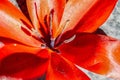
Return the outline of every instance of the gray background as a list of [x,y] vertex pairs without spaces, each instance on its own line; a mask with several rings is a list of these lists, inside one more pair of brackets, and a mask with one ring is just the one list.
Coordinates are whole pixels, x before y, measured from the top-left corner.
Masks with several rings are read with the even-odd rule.
[[101,28],[105,31],[108,35],[118,39],[120,39],[120,0],[119,0],[117,4],[112,13],[108,19],[102,26]]

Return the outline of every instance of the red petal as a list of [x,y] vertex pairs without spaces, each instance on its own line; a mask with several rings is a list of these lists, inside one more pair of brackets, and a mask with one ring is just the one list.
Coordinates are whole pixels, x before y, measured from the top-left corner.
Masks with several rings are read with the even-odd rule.
[[40,10],[40,0],[26,0],[26,2],[28,10],[31,20],[33,24],[36,29],[40,26],[38,21],[38,17],[39,13],[38,13]]
[[30,17],[32,21],[32,22],[36,28],[37,29],[38,29],[40,25],[39,26],[38,18],[38,16],[40,21],[43,25],[44,24],[44,20],[46,16],[49,17],[50,15],[51,10],[54,10],[52,24],[53,32],[54,34],[54,32],[58,26],[60,22],[62,15],[65,3],[65,0],[26,0],[28,9],[30,16]]
[[1,56],[0,54],[0,59],[2,59],[2,57],[5,57],[13,53],[21,52],[19,53],[26,52],[35,54],[36,53],[40,50],[41,50],[40,46],[39,48],[31,47],[24,45],[21,44],[13,40],[8,39],[4,38],[1,38],[0,36],[0,50]]
[[103,24],[103,22],[107,19],[114,7],[117,1],[118,0],[110,0],[112,1],[107,0],[101,1],[103,0],[68,0],[67,4],[66,4],[65,8],[61,22],[60,27],[59,25],[58,31],[57,31],[55,36],[58,36],[61,32],[63,33],[69,30],[70,30],[74,29],[79,31],[82,32],[91,32],[95,31],[98,27],[100,27],[101,24]]
[[[26,18],[21,12],[22,11],[20,11],[7,0],[4,0],[0,1],[0,36],[10,38],[21,42],[28,45],[35,46],[39,46],[40,42],[39,42],[31,37],[32,36],[27,33],[29,32],[30,34],[29,30],[30,32],[30,28],[32,28],[31,24],[30,23]],[[29,26],[26,26],[24,23],[23,25],[23,21],[27,23]]]
[[64,44],[60,46],[60,51],[64,57],[82,67],[94,72],[101,74],[108,75],[110,77],[112,77],[120,79],[119,75],[120,73],[120,59],[119,61],[120,57],[119,55],[120,51],[120,41],[116,40],[106,36],[101,35],[85,34],[77,34],[75,39],[72,42]]
[[48,69],[46,80],[74,80],[72,79],[77,80],[90,80],[83,72],[78,69],[70,62],[64,58],[60,56],[55,53],[52,53],[51,58],[51,59]]
[[114,8],[116,3],[117,3],[118,0],[114,0],[108,1],[110,0],[103,0],[105,1],[98,0],[95,4],[84,16],[79,22],[76,27],[76,30],[77,28],[79,32],[93,32],[94,31],[104,23],[111,13]]
[[[4,41],[0,42],[0,76],[9,76],[17,78],[21,78],[26,80],[27,79],[35,78],[39,77],[44,74],[47,68],[48,62],[48,51],[43,49],[42,51],[40,48],[29,47],[16,43],[10,43],[12,42],[4,39],[2,40]],[[0,39],[1,41],[1,37]]]
[[48,60],[46,59],[41,58],[36,56],[32,54],[26,53],[15,53],[13,54],[9,56],[8,56],[2,60],[0,62],[0,75],[3,76],[9,76],[19,78],[26,79],[24,80],[28,79],[37,78],[43,75],[45,72],[47,68]]

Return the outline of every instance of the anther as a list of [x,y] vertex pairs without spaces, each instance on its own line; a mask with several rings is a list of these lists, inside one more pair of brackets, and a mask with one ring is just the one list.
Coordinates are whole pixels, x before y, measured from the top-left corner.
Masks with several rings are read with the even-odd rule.
[[51,43],[50,44],[52,48],[54,48],[55,40],[56,39],[51,38]]
[[51,36],[52,34],[52,25],[54,12],[54,10],[53,8],[50,12],[49,17],[49,26],[50,30],[49,31]]
[[76,35],[73,35],[72,37],[66,40],[64,40],[64,43],[68,43],[72,41],[76,38]]
[[44,49],[47,47],[45,44],[41,44],[41,48]]

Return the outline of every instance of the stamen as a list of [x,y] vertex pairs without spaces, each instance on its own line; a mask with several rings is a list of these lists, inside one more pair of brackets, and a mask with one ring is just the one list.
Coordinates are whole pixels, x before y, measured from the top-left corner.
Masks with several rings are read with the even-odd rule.
[[22,19],[19,20],[23,23],[23,26],[21,26],[21,30],[27,34],[27,35],[31,36],[32,34],[31,28],[32,28],[27,22]]
[[38,38],[40,39],[41,38],[41,34],[36,30],[34,28],[30,29],[32,30],[32,35],[33,35]]
[[[46,14],[44,17],[44,24],[41,23],[38,16],[37,11],[37,6],[35,2],[36,15],[39,22],[40,28],[39,29],[41,33],[43,36],[42,41],[46,44],[44,44],[40,46],[44,48],[48,47],[52,50],[58,52],[60,52],[58,50],[54,48],[55,41],[56,40],[52,38],[52,34],[53,36],[52,32],[53,24],[52,25],[53,21],[53,18],[54,12],[53,8],[50,12],[48,17]],[[39,37],[40,37],[42,36],[38,33],[39,32],[33,29],[34,34],[33,32],[33,34]]]
[[46,27],[47,31],[48,34],[49,31],[49,26],[47,20],[47,19],[48,18],[46,14],[44,18],[44,23]]
[[39,31],[40,29],[41,34],[44,36],[46,36],[46,32],[44,31],[46,31],[44,27],[41,23],[38,16],[37,7],[36,3],[34,3],[35,6],[36,16],[38,20],[38,22],[40,26]]
[[40,33],[39,32],[39,31],[33,28],[27,23],[23,20],[21,19],[20,19],[25,26],[26,27],[21,26],[21,30],[28,35],[36,39],[36,40],[40,40],[38,41],[43,42],[43,40]]
[[52,38],[53,32],[52,34],[53,23],[52,25],[53,20],[54,10],[53,8],[50,12],[49,17],[49,30],[51,38],[50,37],[51,43],[50,44],[53,49],[54,47],[55,41],[56,40]]
[[54,48],[55,40],[56,39],[51,38],[51,43],[50,44],[52,48]]
[[68,43],[72,41],[76,38],[76,35],[73,35],[72,37],[66,40],[64,40],[64,43]]
[[61,33],[58,37],[56,41],[56,45],[60,40],[62,35],[66,27],[66,26],[70,20],[67,20],[65,23],[65,24]]
[[66,26],[70,20],[67,20],[65,23],[65,24],[61,33],[63,33],[66,27]]
[[19,20],[27,27],[27,28],[31,30],[32,27],[26,22],[22,19]]
[[31,33],[25,28],[21,26],[21,30],[28,35],[31,36]]
[[54,12],[53,8],[50,12],[49,17],[49,25],[50,29],[49,32],[50,30],[50,35],[52,35],[52,25]]
[[[36,16],[37,17],[37,21],[40,23],[38,14],[37,10],[37,6],[36,3],[34,3]],[[37,29],[36,26],[35,29]]]
[[[50,12],[49,17],[46,15],[45,14],[44,20],[44,24],[47,30],[46,34],[44,33],[45,31],[46,30],[42,27],[41,26],[41,31],[45,34],[43,34],[44,36],[44,40],[46,43],[48,47],[54,48],[54,43],[55,41],[52,37],[52,27],[53,17],[53,13],[54,11],[53,8]],[[39,25],[44,26],[42,24]],[[49,21],[48,22],[48,20],[49,20]]]

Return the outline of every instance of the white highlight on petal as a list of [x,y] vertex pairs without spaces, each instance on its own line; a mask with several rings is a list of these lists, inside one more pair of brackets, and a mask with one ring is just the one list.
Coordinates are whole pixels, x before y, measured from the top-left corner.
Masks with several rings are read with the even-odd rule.
[[17,46],[17,44],[12,44],[15,46]]
[[6,45],[2,42],[0,42],[0,48],[4,47]]
[[17,78],[6,76],[0,76],[0,80],[24,80],[20,78]]
[[90,79],[91,80],[113,80],[113,79],[106,77],[106,76],[95,73],[92,72],[87,70],[87,69],[81,67],[77,65],[75,65],[75,66],[86,74]]

